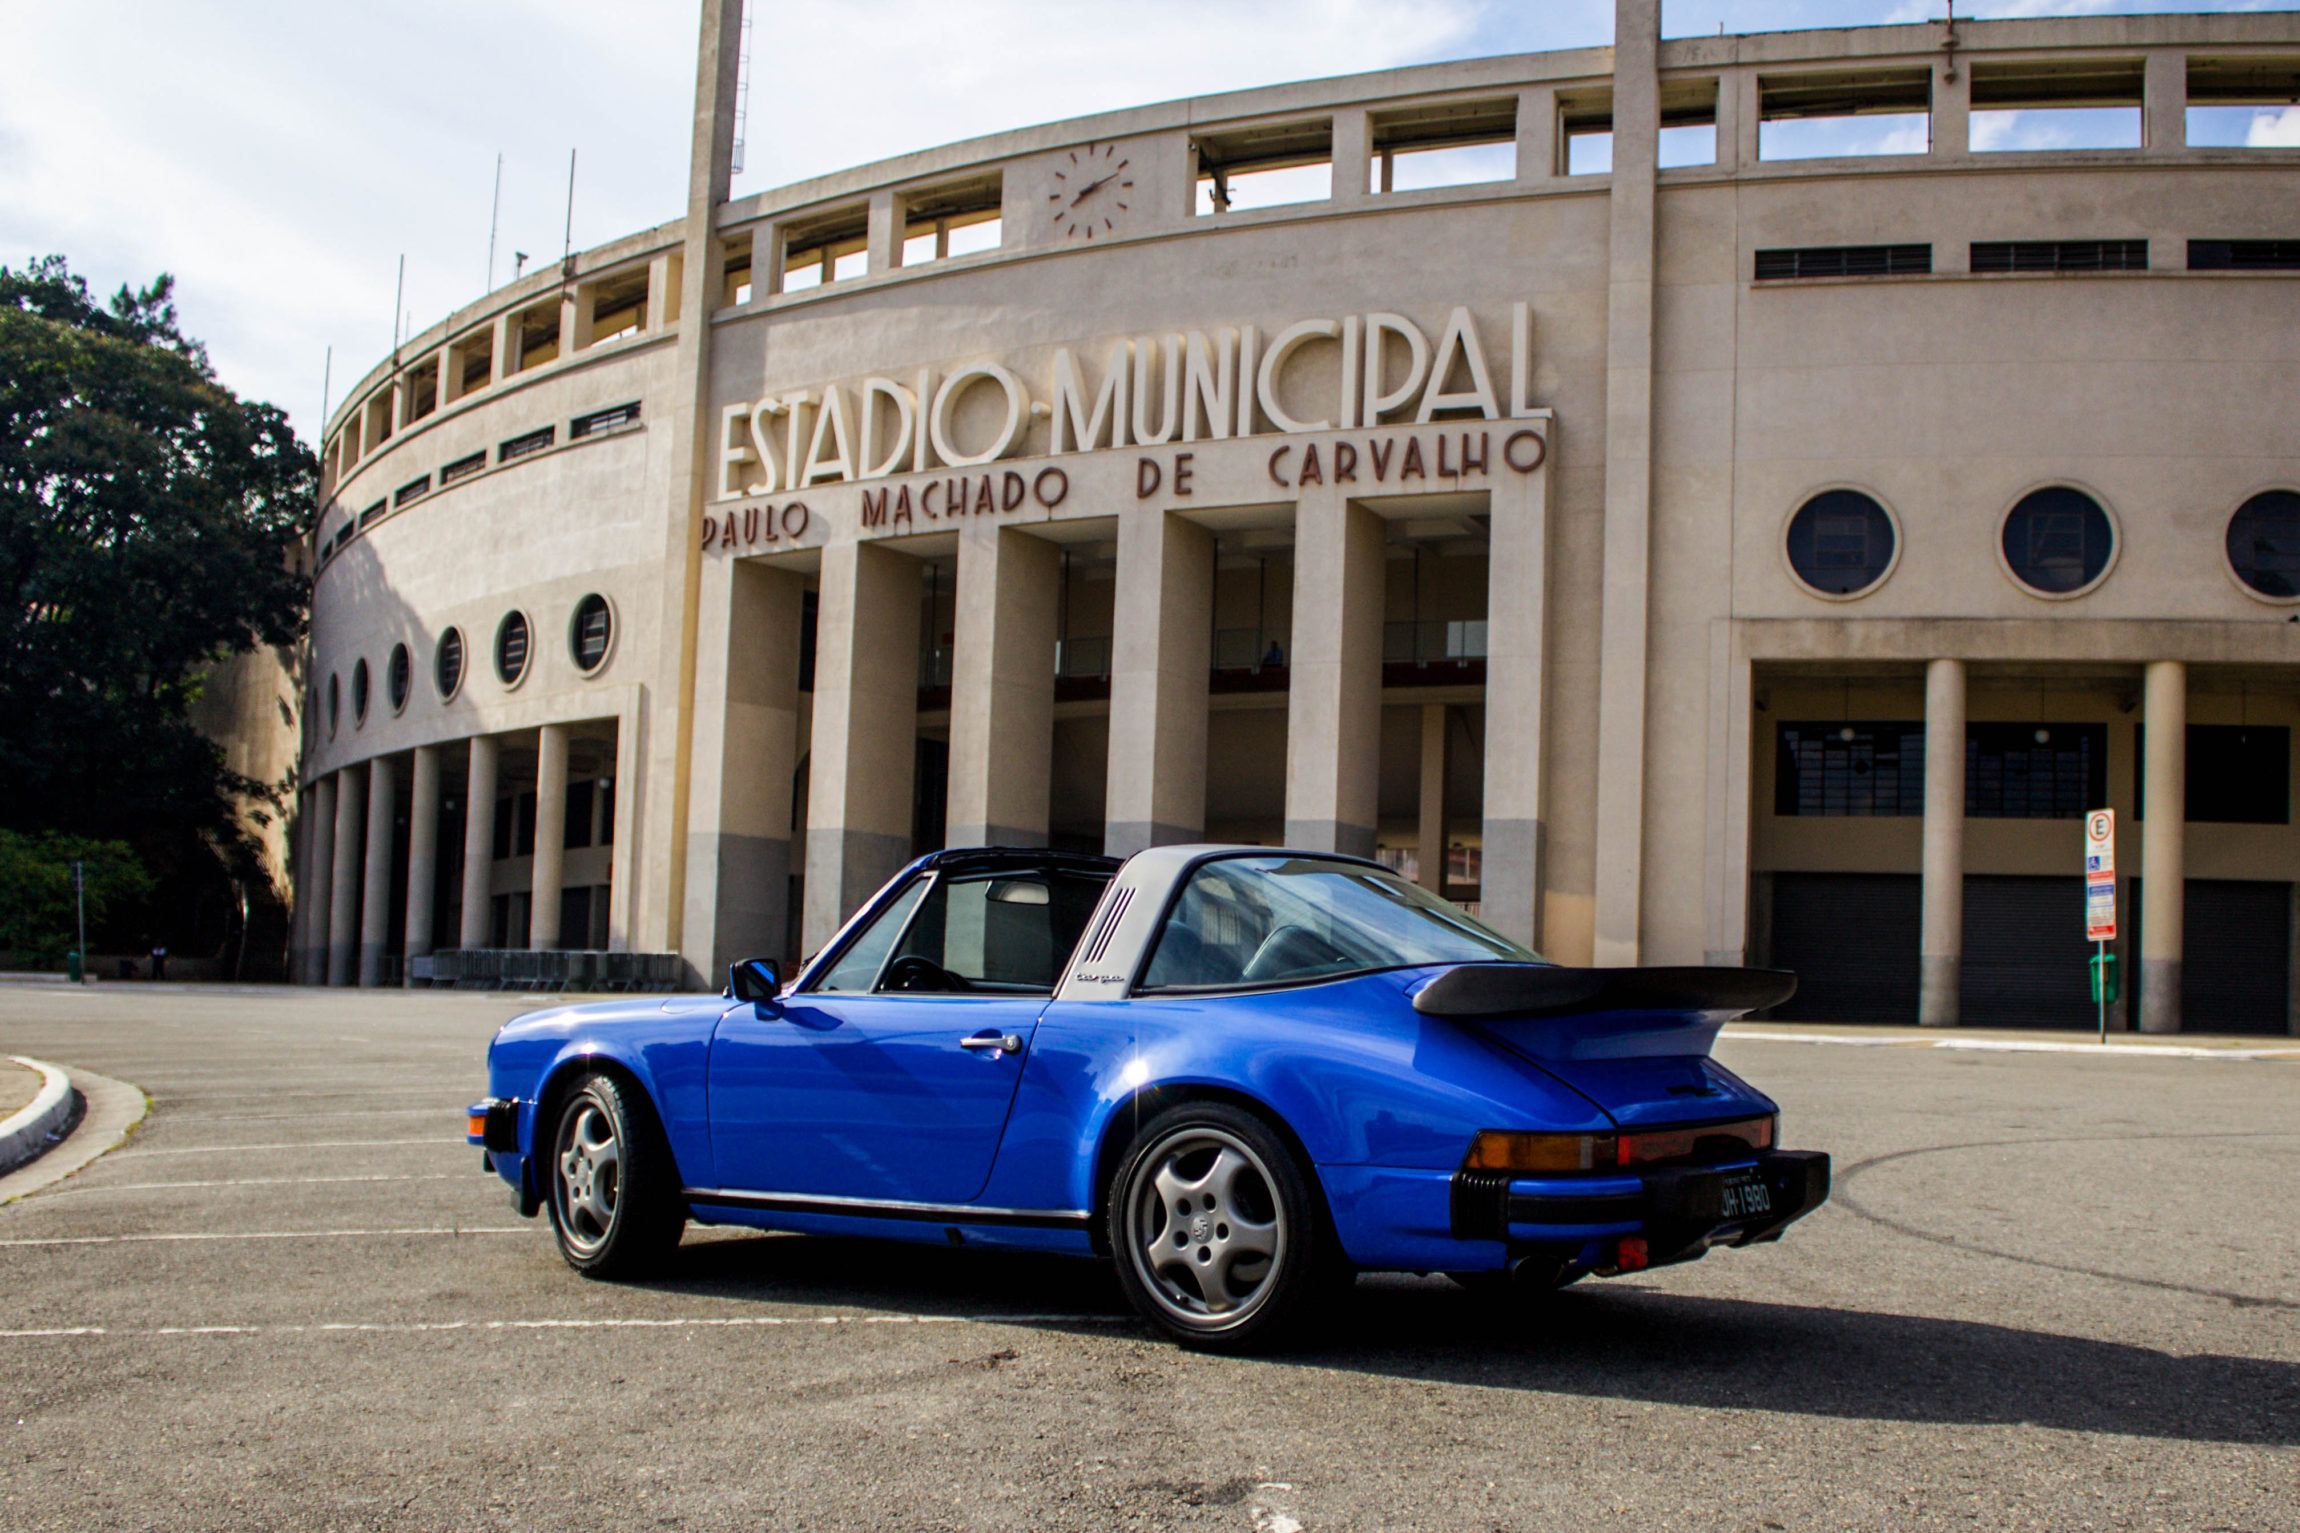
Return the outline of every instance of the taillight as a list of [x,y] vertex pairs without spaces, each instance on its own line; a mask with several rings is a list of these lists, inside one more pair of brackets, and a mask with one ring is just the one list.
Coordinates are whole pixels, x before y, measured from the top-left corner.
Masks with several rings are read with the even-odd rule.
[[1465,1169],[1537,1173],[1566,1173],[1587,1171],[1613,1164],[1616,1151],[1615,1134],[1564,1134],[1486,1130],[1476,1134],[1464,1163]]
[[1474,1135],[1463,1169],[1538,1174],[1556,1174],[1671,1163],[1701,1163],[1732,1159],[1775,1145],[1777,1124],[1773,1115],[1725,1123],[1616,1133],[1575,1134],[1485,1130]]

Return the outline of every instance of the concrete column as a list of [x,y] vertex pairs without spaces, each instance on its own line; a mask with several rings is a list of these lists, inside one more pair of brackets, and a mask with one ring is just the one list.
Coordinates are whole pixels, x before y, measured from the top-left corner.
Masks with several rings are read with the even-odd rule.
[[2145,778],[2142,804],[2140,1030],[2147,1033],[2174,1033],[2182,1029],[2185,880],[2185,748],[2187,689],[2185,664],[2174,660],[2150,663],[2145,670]]
[[304,876],[298,890],[299,904],[309,906],[304,923],[304,939],[298,983],[323,986],[328,980],[327,972],[337,786],[333,774],[316,780],[309,795],[310,820],[306,829],[309,846]]
[[921,592],[918,561],[877,544],[839,542],[824,547],[819,577],[816,685],[811,739],[803,946],[817,951],[857,907],[911,858]]
[[1753,749],[1753,667],[1746,655],[1737,651],[1732,620],[1718,616],[1709,622],[1710,664],[1707,783],[1708,810],[1704,859],[1706,898],[1704,962],[1712,966],[1737,967],[1749,962],[1751,889],[1749,870],[1749,819]]
[[680,254],[676,251],[669,251],[652,258],[649,271],[649,294],[645,324],[648,333],[658,333],[675,322],[677,316]]
[[491,881],[500,745],[494,736],[475,736],[470,740],[466,792],[465,838],[459,944],[464,949],[487,948],[491,937]]
[[1442,704],[1425,704],[1421,711],[1418,850],[1419,884],[1435,893],[1443,895],[1446,842],[1445,787],[1447,756],[1448,709]]
[[1106,804],[1105,852],[1122,858],[1149,846],[1194,841],[1204,835],[1208,678],[1211,656],[1214,535],[1152,503],[1129,508],[1119,519],[1113,634]]
[[1330,200],[1337,204],[1363,203],[1372,195],[1370,129],[1368,114],[1361,107],[1336,110],[1332,123]]
[[[1735,154],[1738,167],[1756,166],[1761,160],[1762,97],[1759,74],[1754,70],[1744,70],[1723,76],[1720,89],[1730,89],[1736,101]],[[1728,151],[1720,140],[1719,152],[1721,160]]]
[[437,886],[440,789],[439,746],[427,744],[414,750],[409,799],[410,839],[407,902],[403,956],[408,960],[429,955],[433,949]]
[[1546,182],[1556,179],[1558,173],[1557,112],[1556,92],[1554,86],[1533,86],[1519,92],[1516,137],[1517,160],[1515,180],[1520,184]]
[[1287,846],[1372,857],[1375,845],[1379,782],[1382,624],[1384,611],[1384,525],[1378,517],[1339,494],[1305,494],[1298,506],[1289,711],[1285,834]]
[[490,365],[490,384],[499,383],[516,370],[516,362],[511,353],[518,343],[519,331],[515,313],[508,312],[497,317],[493,324]]
[[1721,169],[1738,169],[1741,165],[1741,123],[1744,107],[1744,74],[1727,69],[1718,78],[1713,132],[1715,164]]
[[1587,884],[1575,892],[1553,889],[1545,871],[1549,861],[1543,815],[1546,710],[1547,422],[1539,418],[1511,421],[1508,434],[1497,432],[1497,454],[1515,442],[1518,462],[1529,462],[1531,443],[1516,440],[1518,431],[1532,432],[1546,443],[1540,465],[1529,472],[1499,472],[1487,503],[1490,511],[1480,917],[1498,931],[1567,962],[1586,961],[1591,903]]
[[2184,50],[2154,50],[2146,55],[2144,82],[2144,147],[2151,153],[2174,153],[2186,149],[2185,129],[2187,56]]
[[1970,152],[1970,59],[1960,55],[1955,66],[1955,79],[1948,79],[1948,66],[1945,62],[1934,69],[1930,118],[1931,141],[1929,153],[1938,158],[1962,158]]
[[1966,679],[1964,662],[1939,658],[1929,663],[1926,682],[1924,815],[1923,819],[1919,1022],[1928,1026],[1955,1026],[1960,1021],[1966,747]]
[[560,910],[565,852],[565,820],[568,777],[569,727],[555,724],[539,728],[534,850],[532,860],[530,950],[547,951],[560,946]]
[[1610,215],[1605,484],[1600,653],[1594,962],[1600,966],[1636,965],[1640,954],[1652,464],[1652,372],[1654,303],[1655,187],[1659,128],[1657,64],[1660,0],[1617,0]]
[[358,984],[365,989],[382,984],[387,942],[397,796],[397,776],[389,757],[377,757],[369,763],[363,886],[359,933]]
[[[707,566],[698,649],[698,697],[684,929],[698,980],[723,978],[728,964],[752,957],[784,958],[787,940],[793,779],[798,752],[798,657],[803,619],[804,577],[751,560],[719,559]],[[617,931],[610,896],[610,942]],[[622,817],[626,799],[618,795],[615,814]]]
[[867,205],[866,222],[866,271],[873,275],[899,267],[902,241],[901,211],[894,192],[883,190],[873,193]]
[[[611,952],[631,952],[635,887],[634,869],[639,865],[638,811],[642,800],[639,790],[642,731],[636,701],[631,701],[618,719],[610,871],[608,945]],[[794,640],[792,666],[797,669]]]
[[957,576],[947,829],[948,844],[1044,846],[1048,840],[1054,692],[1054,655],[1060,599],[1060,549],[1048,541],[980,518],[961,523]]
[[362,768],[345,768],[333,775],[336,788],[332,843],[325,983],[343,987],[355,983],[358,971],[359,909],[361,879],[360,852],[365,819],[367,774]]

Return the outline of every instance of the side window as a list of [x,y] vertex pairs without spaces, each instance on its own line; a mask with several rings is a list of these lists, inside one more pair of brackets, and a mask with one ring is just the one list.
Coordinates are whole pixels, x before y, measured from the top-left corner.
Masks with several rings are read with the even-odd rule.
[[1143,988],[1232,985],[1244,982],[1247,969],[1278,922],[1266,899],[1249,882],[1232,876],[1218,863],[1194,873],[1167,921],[1143,981]]
[[1033,872],[1014,876],[982,876],[941,880],[905,935],[897,959],[916,956],[930,962],[960,983],[946,988],[998,992],[1051,992],[1060,966],[1075,945],[1102,892],[1104,880],[1054,873]]
[[873,987],[890,950],[928,886],[928,879],[919,878],[906,888],[875,921],[859,934],[825,976],[813,988],[820,992],[866,992]]

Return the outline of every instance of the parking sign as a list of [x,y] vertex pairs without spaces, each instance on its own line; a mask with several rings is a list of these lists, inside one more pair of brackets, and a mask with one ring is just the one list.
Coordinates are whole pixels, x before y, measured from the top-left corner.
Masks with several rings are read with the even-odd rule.
[[2085,903],[2087,939],[2096,943],[2116,940],[2116,924],[2114,842],[2114,811],[2106,809],[2090,811],[2085,818]]

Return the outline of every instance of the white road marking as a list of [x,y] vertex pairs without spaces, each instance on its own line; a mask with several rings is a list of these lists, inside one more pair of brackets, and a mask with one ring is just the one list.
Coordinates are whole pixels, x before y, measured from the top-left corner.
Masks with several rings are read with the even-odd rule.
[[452,1226],[318,1230],[308,1231],[203,1232],[154,1233],[123,1235],[9,1239],[0,1240],[0,1248],[78,1246],[129,1243],[194,1242],[249,1240],[359,1238],[406,1236],[510,1235],[531,1233],[537,1226],[524,1225],[516,1227]]
[[798,1316],[472,1320],[394,1323],[336,1323],[118,1328],[99,1325],[0,1330],[0,1339],[34,1339],[90,1336],[157,1337],[300,1335],[343,1333],[423,1334],[427,1333],[623,1329],[838,1327],[851,1325],[1038,1324],[1134,1325],[1131,1315],[1042,1314],[932,1315],[893,1314]]
[[2209,1048],[2189,1046],[2084,1042],[2055,1040],[1961,1039],[1928,1039],[1887,1036],[1868,1038],[1849,1036],[1744,1030],[1728,1027],[1721,1036],[1728,1039],[1859,1047],[1903,1047],[2008,1052],[2050,1052],[2122,1057],[2164,1057],[2185,1059],[2259,1060],[2300,1058],[2300,1048]]
[[415,1146],[419,1145],[471,1147],[463,1137],[354,1141],[309,1141],[274,1143],[213,1145],[170,1148],[142,1148],[117,1152],[110,1158],[115,1161],[152,1156],[322,1149]]
[[[170,1114],[171,1122],[212,1124],[287,1121],[375,1116],[434,1116],[444,1119],[460,1119],[465,1115],[462,1107],[429,1106],[394,1109],[361,1108],[270,1114],[212,1114],[189,1112]],[[168,1104],[163,1097],[160,1104],[164,1109]]]
[[471,1180],[471,1173],[434,1173],[409,1175],[374,1175],[315,1177],[247,1178],[97,1185],[63,1188],[44,1194],[42,1199],[128,1191],[216,1188],[224,1187],[369,1183],[392,1183],[439,1180]]

